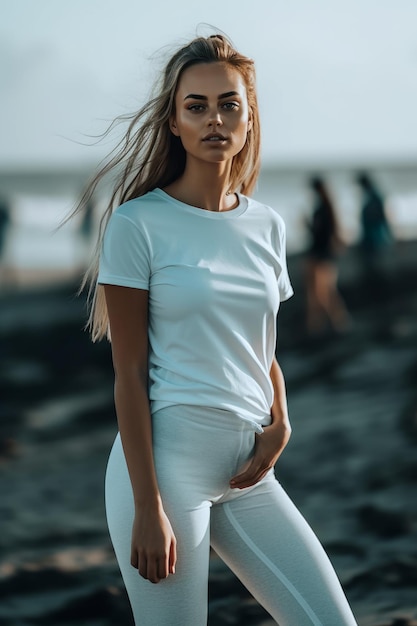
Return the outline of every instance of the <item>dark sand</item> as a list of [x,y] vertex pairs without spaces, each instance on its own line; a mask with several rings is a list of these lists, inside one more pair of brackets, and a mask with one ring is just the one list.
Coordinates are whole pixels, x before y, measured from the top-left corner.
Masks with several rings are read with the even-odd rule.
[[[297,296],[283,305],[279,323],[279,359],[286,375],[293,436],[276,469],[279,479],[313,527],[333,561],[360,626],[416,626],[417,617],[417,242],[403,243],[390,251],[382,283],[366,283],[356,252],[351,251],[343,258],[340,284],[355,322],[350,332],[340,336],[329,335],[312,341],[303,335],[303,309],[302,258],[290,258],[290,268]],[[33,289],[0,296],[0,624],[7,626],[51,625],[128,626],[132,624],[124,591],[107,533],[103,503],[103,474],[116,425],[112,401],[112,371],[108,344],[92,345],[82,329],[86,303],[74,297],[74,284],[46,289]],[[213,554],[210,581],[210,626],[235,624],[266,626],[274,623]]]

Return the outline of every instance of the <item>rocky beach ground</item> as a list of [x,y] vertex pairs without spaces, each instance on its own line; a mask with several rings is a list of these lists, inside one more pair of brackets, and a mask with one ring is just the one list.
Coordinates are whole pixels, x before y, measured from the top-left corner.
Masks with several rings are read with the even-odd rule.
[[[381,282],[366,280],[357,251],[349,250],[341,261],[340,285],[352,315],[352,328],[342,335],[328,334],[312,339],[303,332],[304,295],[302,255],[288,260],[296,294],[280,311],[278,356],[286,377],[293,436],[276,469],[277,476],[317,533],[333,561],[360,626],[417,626],[417,242],[402,242],[388,251]],[[6,626],[100,626],[132,626],[128,605],[107,532],[103,501],[103,477],[108,454],[116,429],[112,397],[113,380],[109,344],[91,344],[82,327],[85,320],[85,300],[76,296],[74,283],[57,287],[10,291],[0,296],[0,624]],[[211,556],[209,626],[268,626],[274,623],[216,556]]]

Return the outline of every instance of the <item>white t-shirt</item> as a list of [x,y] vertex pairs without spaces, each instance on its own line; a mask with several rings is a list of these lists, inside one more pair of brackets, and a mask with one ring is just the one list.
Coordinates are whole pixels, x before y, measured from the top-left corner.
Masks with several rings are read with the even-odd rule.
[[270,377],[270,369],[276,346],[276,318],[280,302],[290,297],[293,293],[287,270],[285,248],[285,228],[282,218],[272,208],[239,194],[239,205],[234,209],[223,212],[211,212],[179,202],[158,188],[143,196],[129,201],[117,208],[111,217],[105,232],[97,282],[149,290],[149,394],[152,412],[171,405],[190,404],[227,410],[252,423],[257,430],[270,423],[270,410],[273,400],[273,389]]

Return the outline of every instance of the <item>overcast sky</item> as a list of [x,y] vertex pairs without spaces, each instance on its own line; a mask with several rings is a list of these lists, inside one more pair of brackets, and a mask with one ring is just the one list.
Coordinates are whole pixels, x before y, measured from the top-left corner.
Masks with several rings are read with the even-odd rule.
[[[114,140],[93,148],[81,144],[89,141],[86,135],[103,132],[111,118],[139,107],[148,91],[165,46],[171,51],[195,35],[200,23],[209,23],[227,33],[241,51],[255,59],[262,119],[264,160],[285,163],[338,160],[347,161],[374,159],[391,160],[417,158],[417,0],[212,0],[205,2],[181,0],[2,0],[0,28],[0,166],[66,164],[94,162],[111,149]],[[199,32],[210,34],[200,26]]]

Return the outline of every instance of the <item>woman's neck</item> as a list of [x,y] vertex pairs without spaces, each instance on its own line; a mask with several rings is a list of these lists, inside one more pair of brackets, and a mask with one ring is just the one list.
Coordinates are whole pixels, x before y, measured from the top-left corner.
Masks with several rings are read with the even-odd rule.
[[222,163],[220,164],[206,164],[210,167],[187,167],[181,177],[163,189],[164,191],[178,200],[185,203],[205,210],[218,212],[231,210],[237,206],[238,200],[235,194],[230,192],[229,183],[229,177],[230,167],[217,167],[227,165]]

